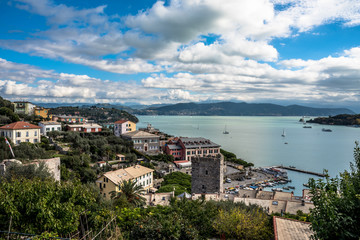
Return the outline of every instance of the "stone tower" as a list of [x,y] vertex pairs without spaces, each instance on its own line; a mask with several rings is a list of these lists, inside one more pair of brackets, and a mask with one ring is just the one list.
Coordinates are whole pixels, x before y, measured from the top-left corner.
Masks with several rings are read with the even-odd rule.
[[207,156],[209,157],[201,157],[197,156],[192,158],[191,163],[192,161],[192,193],[200,194],[203,193],[219,193],[223,192],[224,165],[224,157],[220,154],[215,157]]

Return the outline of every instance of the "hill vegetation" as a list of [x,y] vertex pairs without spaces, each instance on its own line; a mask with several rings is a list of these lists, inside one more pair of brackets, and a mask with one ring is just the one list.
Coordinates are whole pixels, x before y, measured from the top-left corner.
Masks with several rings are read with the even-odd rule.
[[353,114],[355,115],[347,114],[340,114],[340,115],[325,117],[320,117],[313,119],[308,120],[307,122],[310,123],[314,123],[332,125],[339,125],[352,126],[356,126],[354,125],[360,126],[360,114]]
[[136,123],[138,122],[138,119],[133,115],[125,111],[113,108],[106,108],[94,106],[90,106],[92,107],[59,107],[51,109],[50,109],[49,113],[55,115],[77,115],[85,117],[98,123],[101,123],[114,122],[118,120],[125,119],[132,121]]
[[218,103],[205,103],[201,104],[193,103],[181,103],[160,107],[153,107],[142,110],[136,111],[137,114],[152,115],[190,115],[213,116],[324,116],[340,114],[355,114],[351,110],[344,108],[314,108],[297,105],[283,106],[274,104],[260,103],[257,104],[253,103],[249,104],[244,102],[240,103],[228,102],[220,102]]

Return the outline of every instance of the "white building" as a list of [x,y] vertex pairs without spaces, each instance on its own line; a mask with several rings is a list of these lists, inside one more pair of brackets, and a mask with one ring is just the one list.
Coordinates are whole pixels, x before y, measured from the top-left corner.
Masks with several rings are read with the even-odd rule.
[[132,122],[133,121],[123,120],[119,120],[114,123],[114,135],[118,137],[120,137],[120,135],[130,132],[136,131],[136,123]]
[[26,122],[21,121],[13,123],[0,127],[0,135],[7,138],[17,145],[23,142],[37,143],[40,142],[40,131],[41,127],[40,127]]
[[39,122],[38,124],[41,128],[41,134],[47,136],[49,132],[54,131],[61,131],[61,123],[53,121],[42,121],[44,122]]

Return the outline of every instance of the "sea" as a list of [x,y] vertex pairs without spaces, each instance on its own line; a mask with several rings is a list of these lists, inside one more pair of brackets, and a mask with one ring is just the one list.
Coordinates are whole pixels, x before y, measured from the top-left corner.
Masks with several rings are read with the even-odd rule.
[[[202,137],[207,138],[216,143],[221,145],[222,149],[235,153],[237,157],[249,162],[254,163],[255,167],[264,167],[284,165],[285,166],[293,166],[299,169],[322,173],[326,169],[331,177],[335,177],[345,170],[350,170],[350,162],[353,162],[353,154],[356,141],[360,141],[360,128],[341,126],[334,126],[314,124],[305,124],[313,128],[303,128],[304,124],[299,121],[303,116],[293,117],[233,116],[150,116],[138,115],[139,121],[137,127],[145,127],[149,124],[163,132],[174,136],[193,137]],[[303,183],[307,183],[309,178],[320,179],[316,176],[288,170],[288,175],[292,182],[286,185],[295,186],[294,194],[298,196],[302,195]],[[324,128],[332,129],[332,132],[325,132],[321,130]],[[226,130],[230,134],[222,134]],[[306,121],[313,117],[305,118]]]

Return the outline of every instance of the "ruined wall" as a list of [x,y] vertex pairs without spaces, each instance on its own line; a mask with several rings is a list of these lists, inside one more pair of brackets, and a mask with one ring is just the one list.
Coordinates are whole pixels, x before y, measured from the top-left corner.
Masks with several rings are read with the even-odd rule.
[[218,156],[214,157],[202,157],[196,156],[191,159],[192,165],[192,194],[201,193],[218,193],[223,192],[224,167],[224,161],[223,156],[219,154]]

